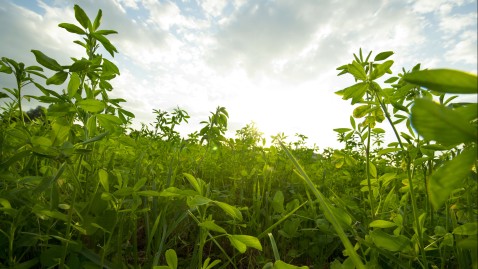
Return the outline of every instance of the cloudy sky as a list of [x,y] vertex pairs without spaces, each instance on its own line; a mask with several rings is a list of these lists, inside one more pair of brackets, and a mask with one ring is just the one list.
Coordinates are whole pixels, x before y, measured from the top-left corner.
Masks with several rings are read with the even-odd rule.
[[[339,146],[332,128],[349,127],[349,117],[354,107],[333,93],[352,84],[354,80],[343,76],[337,77],[337,67],[350,62],[359,48],[376,53],[389,50],[395,51],[393,72],[400,72],[403,66],[408,70],[418,63],[427,68],[454,68],[477,73],[477,0],[372,0],[350,1],[326,0],[129,0],[81,0],[77,1],[55,0],[0,0],[0,56],[12,58],[30,65],[36,63],[30,49],[37,49],[65,64],[70,64],[69,57],[80,57],[84,55],[81,47],[72,43],[77,37],[56,26],[62,22],[75,23],[73,5],[78,3],[93,19],[99,9],[103,10],[102,29],[116,29],[120,34],[108,36],[119,52],[113,60],[119,66],[121,75],[113,81],[114,89],[110,95],[128,100],[124,107],[136,114],[135,127],[154,121],[153,108],[170,111],[179,106],[191,115],[190,123],[180,127],[184,135],[200,129],[199,121],[205,120],[217,106],[225,106],[229,114],[229,136],[233,136],[236,130],[253,121],[267,139],[282,131],[292,139],[296,133],[308,136],[310,144],[317,144],[320,148]],[[0,87],[12,86],[11,78],[0,74]],[[36,106],[24,100],[24,106]]]

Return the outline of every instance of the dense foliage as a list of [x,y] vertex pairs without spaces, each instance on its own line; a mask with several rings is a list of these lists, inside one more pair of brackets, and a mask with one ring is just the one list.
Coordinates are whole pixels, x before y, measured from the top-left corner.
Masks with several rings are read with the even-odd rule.
[[[75,16],[79,24],[61,23],[60,27],[82,38],[74,42],[85,49],[85,56],[62,64],[38,50],[31,50],[40,66],[28,66],[5,57],[0,60],[0,71],[16,79],[16,88],[4,88],[0,95],[5,100],[0,117],[0,267],[19,268],[336,268],[477,268],[477,103],[452,103],[455,97],[448,94],[477,94],[477,76],[453,70],[420,70],[420,65],[386,80],[383,87],[376,80],[391,73],[393,51],[379,53],[371,60],[371,52],[364,58],[361,50],[351,63],[339,67],[340,75],[350,74],[357,83],[336,93],[356,106],[350,120],[351,127],[335,129],[344,149],[326,149],[321,153],[305,146],[307,137],[298,134],[295,142],[287,142],[283,135],[276,136],[273,145],[266,147],[261,133],[251,124],[238,131],[234,139],[225,137],[229,115],[225,107],[219,107],[202,123],[204,128],[183,138],[176,128],[189,119],[188,113],[180,108],[170,111],[154,110],[156,121],[135,131],[129,127],[134,114],[122,108],[123,99],[109,98],[113,87],[109,82],[121,73],[116,65],[97,52],[101,46],[113,57],[117,50],[106,37],[116,31],[99,29],[102,15],[101,9],[92,22],[80,6],[75,6]],[[376,126],[382,122],[391,125],[397,141],[385,146],[383,140],[384,130]],[[22,106],[23,99],[36,99],[43,105],[25,113]],[[43,93],[39,96],[23,95],[22,88],[32,83]],[[62,93],[48,89],[49,85],[64,85]],[[43,68],[55,71],[53,76],[45,77]]]

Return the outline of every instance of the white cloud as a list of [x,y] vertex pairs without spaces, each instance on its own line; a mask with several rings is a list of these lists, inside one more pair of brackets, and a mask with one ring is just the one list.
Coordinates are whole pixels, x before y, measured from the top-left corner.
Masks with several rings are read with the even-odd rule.
[[228,2],[225,0],[205,0],[200,2],[203,10],[209,15],[215,17],[216,17],[222,14],[223,10],[226,6]]
[[122,3],[125,7],[130,8],[137,10],[139,8],[137,4],[138,0],[119,0],[117,1],[121,4]]
[[425,13],[435,12],[439,11],[444,12],[449,12],[450,8],[454,6],[459,6],[465,3],[465,1],[463,0],[410,0],[409,3],[412,3],[412,8],[415,12],[424,14]]
[[478,54],[477,56],[477,48],[476,31],[466,31],[459,37],[459,41],[455,43],[453,47],[448,50],[445,55],[447,61],[454,63],[460,62],[465,63],[476,66]]
[[462,32],[464,28],[465,29],[471,26],[476,26],[477,20],[476,13],[474,13],[469,14],[464,14],[448,16],[443,16],[440,21],[439,24],[440,30],[445,33],[446,36],[451,36],[458,33]]
[[[120,52],[114,59],[122,74],[113,81],[114,89],[110,96],[125,98],[128,102],[122,105],[137,115],[135,122],[153,122],[152,109],[173,110],[177,105],[191,114],[190,124],[181,128],[187,133],[200,129],[199,122],[206,119],[217,106],[225,106],[230,113],[230,128],[241,128],[253,120],[266,137],[283,131],[290,136],[301,132],[321,146],[338,146],[333,128],[349,126],[349,115],[354,107],[333,93],[355,82],[351,77],[337,77],[335,68],[352,60],[352,54],[363,48],[364,54],[373,49],[374,54],[384,50],[394,50],[394,70],[409,69],[418,62],[423,62],[426,67],[432,66],[476,64],[476,29],[472,27],[469,17],[456,13],[456,7],[466,2],[441,0],[404,2],[399,0],[367,1],[322,1],[319,5],[316,0],[290,1],[286,0],[266,1],[237,0],[231,1],[214,0],[196,1],[110,0],[106,1],[78,0],[78,4],[92,17],[100,7],[103,11],[103,29],[116,29],[120,34],[108,36]],[[79,47],[70,43],[76,36],[56,27],[59,22],[75,22],[71,1],[59,0],[54,5],[40,4],[42,11],[37,13],[8,2],[0,7],[0,32],[3,37],[0,50],[9,53],[11,58],[33,59],[28,50],[37,48],[66,61],[68,56],[84,55]],[[453,32],[452,36],[445,37],[442,31]]]

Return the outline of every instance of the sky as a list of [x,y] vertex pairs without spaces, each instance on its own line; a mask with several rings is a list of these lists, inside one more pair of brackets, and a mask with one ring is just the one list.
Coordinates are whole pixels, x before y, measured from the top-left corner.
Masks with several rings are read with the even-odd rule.
[[[78,3],[93,20],[99,8],[103,11],[102,29],[115,29],[119,34],[108,36],[119,52],[113,59],[106,53],[102,54],[117,64],[122,74],[112,81],[114,89],[109,96],[128,100],[122,106],[135,114],[133,127],[140,128],[141,123],[151,124],[154,120],[153,108],[171,112],[176,107],[186,110],[191,117],[188,124],[182,124],[179,129],[183,135],[201,130],[200,122],[206,120],[218,106],[226,107],[229,114],[228,137],[234,137],[236,131],[253,122],[269,142],[272,134],[284,133],[292,142],[297,133],[307,136],[309,145],[316,145],[321,149],[328,147],[341,148],[333,128],[350,127],[349,119],[354,107],[333,93],[355,83],[351,76],[338,76],[336,68],[353,60],[353,53],[373,51],[373,56],[382,51],[394,51],[392,70],[395,74],[403,69],[409,70],[419,62],[423,68],[451,68],[477,73],[477,0],[372,0],[350,1],[326,0],[123,0],[80,0],[76,1],[56,0],[0,0],[0,57],[8,57],[29,65],[36,64],[32,49],[40,50],[64,65],[71,64],[70,57],[84,57],[84,50],[73,42],[78,37],[57,26],[61,22],[76,23],[73,6]],[[13,86],[12,78],[0,73],[0,88]],[[30,108],[38,105],[24,100],[23,105]],[[39,94],[38,90],[31,88],[25,94]],[[385,122],[378,126],[387,129]],[[392,139],[389,130],[386,139]],[[54,90],[61,91],[63,86]]]

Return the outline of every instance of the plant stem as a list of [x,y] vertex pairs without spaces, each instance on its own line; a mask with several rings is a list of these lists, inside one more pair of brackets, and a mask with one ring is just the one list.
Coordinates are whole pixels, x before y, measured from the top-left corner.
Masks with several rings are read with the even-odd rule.
[[428,264],[423,242],[423,237],[422,230],[420,226],[419,219],[418,210],[415,198],[416,198],[414,188],[412,177],[411,166],[411,157],[409,153],[405,148],[398,133],[394,124],[391,119],[390,115],[387,110],[385,105],[379,97],[377,93],[374,93],[385,115],[393,130],[401,148],[404,151],[406,151],[406,156],[405,156],[409,186],[410,199],[411,201],[414,220],[417,228],[416,232],[417,232],[419,247],[423,260],[423,267],[428,269]]
[[375,219],[375,214],[374,201],[373,192],[371,184],[370,173],[370,138],[371,134],[370,130],[371,128],[369,122],[367,129],[368,136],[367,137],[366,156],[366,167],[367,181],[369,193],[369,201],[371,209],[371,216],[372,220]]

